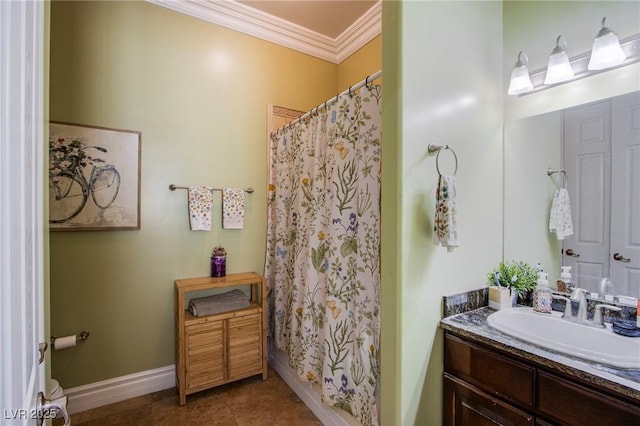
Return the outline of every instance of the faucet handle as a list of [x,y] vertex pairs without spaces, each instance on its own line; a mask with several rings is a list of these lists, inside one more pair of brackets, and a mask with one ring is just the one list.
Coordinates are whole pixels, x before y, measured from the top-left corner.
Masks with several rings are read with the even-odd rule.
[[608,309],[612,311],[621,311],[621,308],[616,306],[604,304],[596,304],[595,309],[593,321],[595,324],[599,324],[603,326],[604,328],[604,321],[603,310],[604,308]]
[[560,295],[552,294],[552,298],[555,299],[565,300],[565,308],[563,316],[565,318],[569,318],[573,317],[571,300],[568,298]]

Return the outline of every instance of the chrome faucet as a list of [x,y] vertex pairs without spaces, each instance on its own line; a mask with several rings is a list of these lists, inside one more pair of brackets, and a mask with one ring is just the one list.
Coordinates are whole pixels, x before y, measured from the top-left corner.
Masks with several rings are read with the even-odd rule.
[[581,288],[576,287],[573,291],[570,297],[571,301],[575,301],[578,302],[578,310],[576,314],[573,318],[578,321],[583,322],[587,321],[587,301],[586,296],[588,292]]
[[[594,315],[592,322],[587,319],[588,304],[587,299],[587,291],[581,288],[575,288],[572,293],[570,299],[557,295],[553,295],[553,298],[565,300],[565,310],[563,316],[565,319],[587,325],[601,328],[605,328],[603,312],[604,308],[614,311],[621,311],[620,307],[604,304],[596,304]],[[572,308],[572,301],[578,302],[578,310],[575,316],[573,315]]]

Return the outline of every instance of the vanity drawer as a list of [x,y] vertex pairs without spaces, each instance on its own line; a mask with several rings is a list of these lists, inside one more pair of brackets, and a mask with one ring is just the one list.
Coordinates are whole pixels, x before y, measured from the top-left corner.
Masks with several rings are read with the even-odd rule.
[[640,424],[640,407],[631,405],[602,393],[592,390],[575,383],[546,373],[538,370],[538,411],[544,415],[564,424],[596,425],[601,426],[609,425],[613,426],[634,425]]
[[447,333],[445,337],[444,364],[445,371],[468,382],[490,394],[499,396],[505,400],[527,407],[533,407],[534,383],[535,369],[501,355],[465,341]]
[[443,425],[450,426],[456,425],[491,426],[501,425],[520,426],[533,426],[535,421],[534,416],[517,408],[505,403],[489,394],[445,373],[443,385],[443,409]]

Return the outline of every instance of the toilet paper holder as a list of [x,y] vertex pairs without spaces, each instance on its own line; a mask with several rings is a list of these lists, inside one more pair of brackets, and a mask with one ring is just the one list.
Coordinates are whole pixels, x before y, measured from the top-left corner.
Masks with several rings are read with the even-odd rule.
[[[84,341],[90,336],[90,332],[83,330],[80,334],[76,335],[75,336],[76,343],[79,343]],[[55,344],[56,339],[59,337],[53,336],[51,338],[51,344],[53,349],[56,349]]]

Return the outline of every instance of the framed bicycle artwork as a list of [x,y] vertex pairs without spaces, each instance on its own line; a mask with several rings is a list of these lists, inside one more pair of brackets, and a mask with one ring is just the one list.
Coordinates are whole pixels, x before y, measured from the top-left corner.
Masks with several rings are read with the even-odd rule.
[[140,230],[140,196],[141,132],[135,131],[113,129],[61,122],[50,122],[49,129],[49,218],[50,230],[57,231]]

